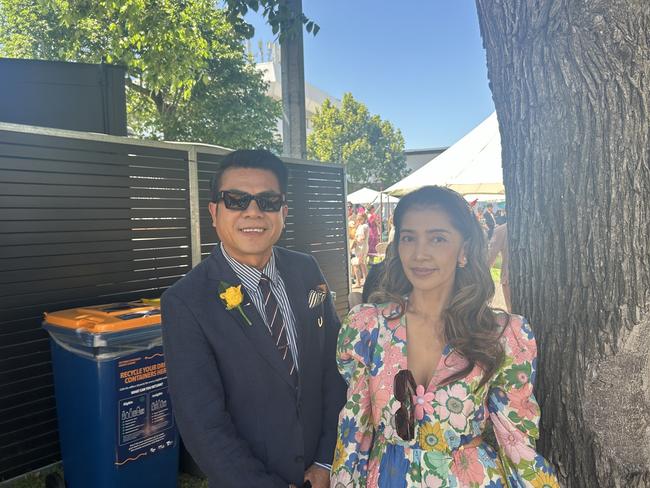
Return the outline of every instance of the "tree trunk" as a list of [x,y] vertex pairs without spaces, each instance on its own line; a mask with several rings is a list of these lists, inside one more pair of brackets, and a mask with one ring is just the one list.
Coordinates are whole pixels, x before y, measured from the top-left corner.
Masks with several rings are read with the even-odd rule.
[[[293,30],[285,35],[281,41],[281,69],[283,112],[283,152],[285,156],[301,159],[306,159],[306,113],[303,44],[302,21],[296,20],[297,24]],[[300,19],[302,15],[302,0],[283,0],[287,10],[295,19]]]
[[528,316],[535,329],[539,347],[539,373],[536,392],[542,407],[541,437],[538,447],[558,468],[562,483],[566,487],[650,487],[650,19],[649,0],[476,0],[491,86],[500,124],[509,227],[509,243],[514,311]]

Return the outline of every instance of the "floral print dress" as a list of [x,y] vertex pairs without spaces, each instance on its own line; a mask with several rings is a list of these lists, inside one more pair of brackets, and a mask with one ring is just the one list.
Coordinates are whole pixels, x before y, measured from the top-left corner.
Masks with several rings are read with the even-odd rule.
[[[337,359],[339,369],[348,384],[347,402],[340,415],[338,437],[332,472],[332,488],[365,487],[369,488],[456,487],[480,488],[559,487],[554,470],[544,458],[535,452],[535,441],[538,437],[539,408],[533,393],[536,358],[536,345],[531,328],[523,317],[511,315],[501,336],[506,359],[491,381],[477,390],[482,372],[478,365],[465,377],[444,386],[437,386],[447,377],[467,366],[464,357],[446,347],[429,386],[418,385],[414,399],[416,424],[413,441],[404,441],[397,434],[394,423],[394,414],[400,406],[393,393],[394,376],[401,370],[408,368],[405,317],[393,319],[398,306],[362,304],[354,308],[344,322],[338,338]],[[482,439],[481,435],[491,428],[499,446],[498,452]]]

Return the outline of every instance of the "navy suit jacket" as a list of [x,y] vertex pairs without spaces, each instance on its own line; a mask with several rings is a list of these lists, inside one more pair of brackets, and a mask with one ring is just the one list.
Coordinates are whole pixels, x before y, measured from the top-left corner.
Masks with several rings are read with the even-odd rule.
[[[290,482],[301,487],[305,470],[315,462],[331,464],[336,442],[338,415],[345,401],[346,385],[338,373],[335,361],[336,340],[340,325],[329,293],[322,307],[308,308],[308,292],[326,282],[313,256],[275,247],[276,262],[296,319],[299,371],[298,387],[294,386],[269,333],[253,302],[244,290],[243,311],[253,324],[249,326],[237,309],[227,310],[219,295],[221,282],[237,286],[240,282],[218,247],[210,255],[162,295],[162,314],[164,349],[171,398],[178,427],[188,450],[207,477],[211,488],[244,488],[287,487]],[[317,323],[321,314],[325,317],[321,328]]]

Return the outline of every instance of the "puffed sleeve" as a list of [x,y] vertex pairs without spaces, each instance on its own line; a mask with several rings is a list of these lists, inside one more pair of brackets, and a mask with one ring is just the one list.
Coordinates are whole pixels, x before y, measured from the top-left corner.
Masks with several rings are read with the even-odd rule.
[[538,426],[540,410],[533,392],[533,387],[535,376],[537,350],[534,336],[531,328],[526,319],[520,316],[512,315],[505,327],[502,338],[505,354],[505,359],[490,388],[488,398],[488,407],[496,438],[499,445],[499,457],[509,488],[531,488],[539,486],[559,487],[554,468],[540,455],[535,450],[535,443],[539,436]]
[[346,402],[340,414],[337,441],[331,474],[332,486],[357,487],[366,487],[368,459],[374,432],[372,421],[369,385],[369,365],[378,338],[378,314],[375,305],[362,304],[352,309],[343,323],[338,337],[337,350],[337,364],[340,372],[348,386]]

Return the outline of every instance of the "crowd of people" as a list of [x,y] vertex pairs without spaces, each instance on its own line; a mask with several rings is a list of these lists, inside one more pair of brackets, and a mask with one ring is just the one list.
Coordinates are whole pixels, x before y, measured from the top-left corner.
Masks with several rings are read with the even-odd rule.
[[[403,196],[394,212],[394,238],[376,278],[377,289],[340,323],[325,279],[313,257],[276,246],[287,215],[287,171],[282,161],[267,151],[236,151],[226,156],[213,181],[209,211],[220,242],[208,257],[165,292],[162,298],[163,341],[170,393],[176,421],[186,447],[207,476],[210,488],[354,488],[359,487],[558,488],[554,467],[535,451],[540,411],[533,392],[537,361],[535,338],[527,319],[489,306],[495,287],[489,272],[486,235],[470,206],[459,194],[443,187],[427,186]],[[370,208],[356,217],[354,249],[370,253]]]
[[350,258],[350,267],[352,271],[352,280],[354,285],[358,287],[363,286],[368,275],[368,269],[369,261],[373,261],[378,256],[377,245],[381,239],[382,229],[387,227],[384,224],[382,227],[381,217],[377,210],[375,205],[369,204],[365,206],[348,203],[347,215]]
[[506,213],[505,209],[494,209],[494,205],[492,203],[488,203],[485,208],[476,205],[476,201],[469,205],[475,208],[475,216],[486,233],[488,241],[491,239],[494,231],[497,226],[502,225],[506,223]]

